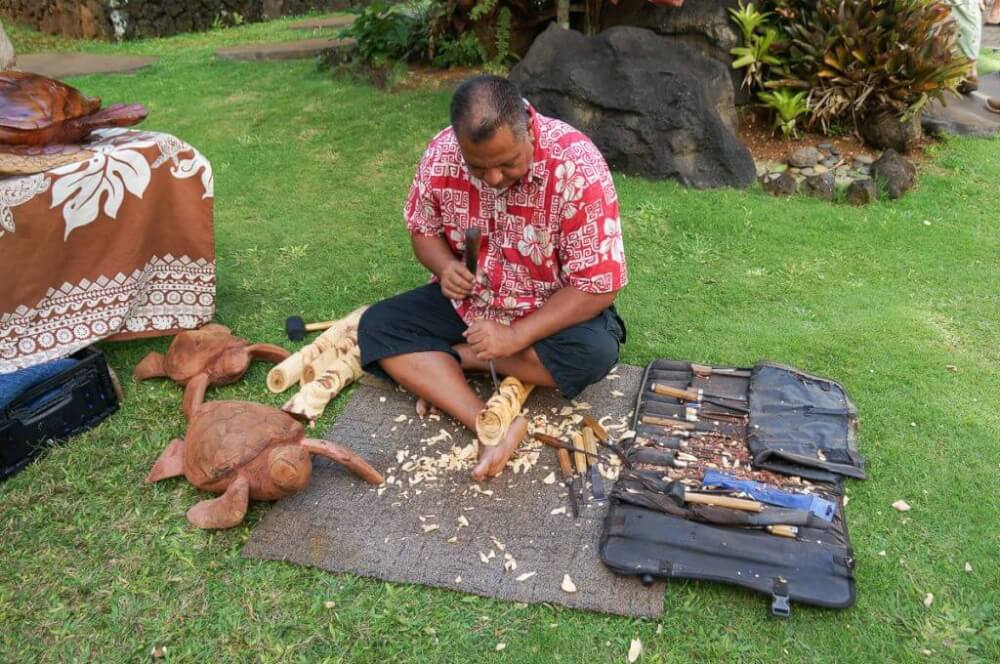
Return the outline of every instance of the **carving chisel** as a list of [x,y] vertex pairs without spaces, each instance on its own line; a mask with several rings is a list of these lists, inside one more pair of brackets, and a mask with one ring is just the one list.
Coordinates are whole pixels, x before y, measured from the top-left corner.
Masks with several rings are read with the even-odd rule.
[[[478,227],[469,227],[465,233],[465,240],[466,246],[465,263],[468,270],[474,275],[474,280],[478,269],[478,259],[480,244],[481,232]],[[489,369],[496,393],[500,393],[500,384],[494,362],[491,358],[488,362]]]
[[579,515],[579,509],[575,490],[573,469],[568,450],[560,447],[557,451],[558,460],[564,483],[568,491],[572,516],[577,519]]

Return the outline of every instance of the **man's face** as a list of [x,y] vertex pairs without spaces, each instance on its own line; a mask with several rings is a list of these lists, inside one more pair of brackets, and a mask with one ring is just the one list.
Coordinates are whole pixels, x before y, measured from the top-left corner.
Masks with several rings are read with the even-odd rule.
[[468,169],[471,175],[485,182],[493,188],[502,190],[509,187],[526,174],[531,165],[533,149],[530,131],[526,131],[520,138],[506,124],[495,131],[492,137],[479,143],[474,143],[461,135],[458,136],[458,142]]

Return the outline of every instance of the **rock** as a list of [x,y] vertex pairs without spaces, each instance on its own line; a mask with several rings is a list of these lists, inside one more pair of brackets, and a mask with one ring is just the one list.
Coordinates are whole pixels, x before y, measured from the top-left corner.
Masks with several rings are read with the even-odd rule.
[[841,150],[835,145],[832,145],[830,149],[831,154],[835,156],[839,156],[841,154]]
[[837,175],[835,178],[835,189],[846,189],[854,180],[852,177],[846,176]]
[[838,158],[832,157],[828,157],[830,158],[825,159],[820,163],[827,168],[832,168],[836,166],[839,162]]
[[851,204],[857,206],[861,206],[866,205],[877,200],[877,190],[874,181],[869,178],[864,179],[854,180],[849,184],[845,193],[846,200]]
[[774,196],[788,196],[792,195],[796,192],[798,185],[795,177],[789,173],[785,172],[783,173],[771,173],[764,176],[760,179],[761,186],[765,191]]
[[893,149],[901,153],[907,153],[917,145],[923,134],[918,114],[904,122],[897,115],[890,113],[880,113],[859,123],[859,130],[866,143],[876,148]]
[[801,187],[802,193],[814,197],[831,201],[834,199],[836,187],[834,174],[827,172],[825,173],[806,178]]
[[859,154],[854,156],[854,160],[855,164],[859,164],[869,166],[874,162],[874,158],[868,155],[863,154]]
[[719,115],[736,113],[727,67],[703,56],[690,47],[645,29],[617,26],[590,38],[571,30],[563,30],[553,23],[535,40],[526,56],[511,70],[510,77],[540,112],[563,120],[590,136],[614,169],[650,177],[675,179],[686,185],[702,188],[723,186],[747,187],[756,179],[753,158]]
[[819,151],[815,147],[807,146],[795,150],[788,156],[788,162],[791,166],[799,168],[808,168],[813,166],[819,162],[821,158]]
[[818,164],[812,169],[814,173],[818,175],[823,174],[829,171],[828,167],[822,164]]
[[796,167],[788,167],[788,171],[793,174],[799,174],[802,170]]
[[767,172],[778,173],[783,172],[789,169],[788,165],[782,162],[776,161],[769,161],[765,162]]
[[736,25],[728,14],[728,9],[738,7],[738,0],[714,0],[710,2],[687,2],[679,7],[662,6],[643,0],[622,0],[616,4],[606,2],[600,13],[602,30],[618,26],[629,26],[645,28],[688,44],[702,54],[723,64],[729,72],[734,91],[740,97],[739,102],[744,104],[748,97],[745,89],[740,89],[744,70],[731,70],[732,57],[729,50],[742,44],[742,38]]
[[800,170],[800,173],[804,176],[808,177],[812,176],[816,174],[816,170],[813,168],[804,168]]
[[829,152],[833,147],[833,145],[829,143],[822,143],[817,146],[819,150]]
[[916,182],[916,170],[915,166],[892,149],[887,149],[872,166],[872,174],[877,181],[885,183],[887,193],[890,199],[898,199],[913,187]]

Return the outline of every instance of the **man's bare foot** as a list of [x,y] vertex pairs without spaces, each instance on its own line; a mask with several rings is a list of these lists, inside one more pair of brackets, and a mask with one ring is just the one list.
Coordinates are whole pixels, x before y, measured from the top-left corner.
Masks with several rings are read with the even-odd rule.
[[415,408],[417,415],[422,418],[430,414],[438,414],[439,412],[437,408],[424,399],[418,397]]
[[519,416],[512,421],[503,440],[497,445],[492,447],[480,446],[479,462],[472,471],[472,479],[479,481],[483,480],[489,477],[494,477],[500,474],[508,461],[528,433],[528,421],[523,416]]

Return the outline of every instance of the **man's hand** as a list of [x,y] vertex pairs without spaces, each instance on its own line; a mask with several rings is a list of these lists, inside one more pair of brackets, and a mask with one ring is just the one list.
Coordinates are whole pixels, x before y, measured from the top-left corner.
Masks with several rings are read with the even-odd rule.
[[458,300],[464,299],[469,296],[472,292],[475,277],[466,267],[461,261],[454,260],[444,266],[439,276],[442,292],[445,296],[451,299]]
[[482,320],[477,320],[463,333],[478,360],[492,360],[505,358],[511,356],[527,347],[519,333],[511,326],[492,321]]

